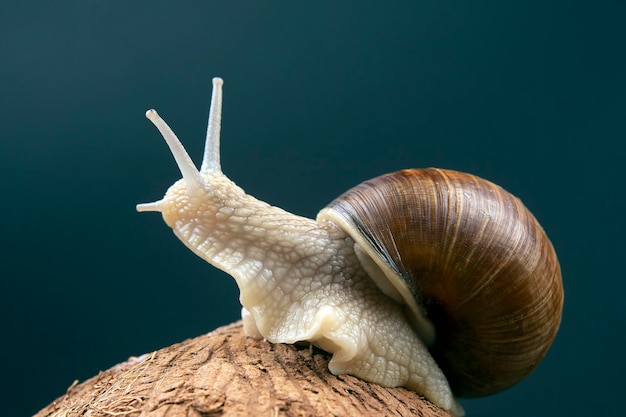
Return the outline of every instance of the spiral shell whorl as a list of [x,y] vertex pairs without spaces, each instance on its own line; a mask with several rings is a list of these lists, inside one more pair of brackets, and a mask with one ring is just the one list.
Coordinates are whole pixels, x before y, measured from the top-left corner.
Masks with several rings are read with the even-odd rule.
[[538,365],[552,343],[560,323],[563,298],[560,267],[552,245],[535,218],[518,199],[493,183],[472,175],[448,170],[430,168],[406,170],[381,176],[359,184],[330,203],[327,208],[354,225],[369,243],[371,256],[381,256],[398,275],[396,285],[408,285],[418,304],[435,327],[436,339],[430,350],[457,395],[471,397],[491,394],[502,390],[520,381]]

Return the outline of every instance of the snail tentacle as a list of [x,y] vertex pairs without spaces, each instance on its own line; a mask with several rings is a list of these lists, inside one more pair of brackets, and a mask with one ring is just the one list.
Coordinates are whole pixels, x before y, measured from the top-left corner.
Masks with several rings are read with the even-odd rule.
[[151,109],[146,112],[146,116],[157,128],[166,142],[173,156],[182,175],[186,185],[188,193],[202,191],[204,182],[200,173],[195,166],[191,158],[178,138],[172,130],[162,118],[158,114],[155,109]]
[[220,159],[220,137],[222,110],[222,93],[223,79],[216,77],[212,79],[213,85],[213,89],[209,114],[205,146],[202,164],[201,163],[200,173],[205,174],[211,171],[216,171],[221,172]]

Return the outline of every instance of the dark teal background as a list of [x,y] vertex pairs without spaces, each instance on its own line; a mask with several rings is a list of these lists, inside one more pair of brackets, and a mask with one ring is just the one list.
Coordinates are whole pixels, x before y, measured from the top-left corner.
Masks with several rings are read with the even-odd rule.
[[212,76],[225,78],[222,159],[223,171],[252,195],[298,214],[311,216],[342,191],[370,177],[402,168],[436,166],[471,172],[498,183],[522,199],[542,223],[560,255],[566,294],[562,327],[546,359],[530,377],[506,392],[482,399],[462,401],[469,416],[617,415],[623,412],[626,330],[624,298],[624,140],[626,136],[626,1],[571,2],[435,1],[361,2],[232,2],[85,1],[5,2],[0,6],[0,275],[1,348],[3,384],[0,416],[28,416],[63,394],[74,379],[84,380],[123,360],[209,331],[239,318],[238,292],[232,279],[197,258],[178,241],[156,213],[136,214],[135,203],[157,200],[180,175],[159,134],[143,115],[152,106],[170,123],[197,162],[202,153]]

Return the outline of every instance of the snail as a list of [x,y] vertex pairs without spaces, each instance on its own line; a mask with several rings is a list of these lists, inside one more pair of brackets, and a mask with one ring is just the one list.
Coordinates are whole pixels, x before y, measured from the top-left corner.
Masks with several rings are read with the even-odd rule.
[[495,184],[470,174],[435,168],[404,170],[370,179],[345,192],[320,211],[315,220],[298,216],[250,196],[222,173],[219,152],[223,80],[214,77],[206,143],[201,168],[197,169],[177,137],[153,109],[145,114],[165,138],[183,177],[172,185],[160,201],[137,205],[137,210],[161,212],[164,220],[184,244],[207,262],[233,276],[239,288],[245,334],[275,343],[310,342],[332,354],[328,369],[334,374],[348,374],[388,387],[404,386],[421,394],[434,403],[458,416],[465,414],[456,397],[486,396],[510,387],[528,375],[544,357],[558,330],[562,313],[563,293],[560,268],[553,246],[536,219],[517,198]]

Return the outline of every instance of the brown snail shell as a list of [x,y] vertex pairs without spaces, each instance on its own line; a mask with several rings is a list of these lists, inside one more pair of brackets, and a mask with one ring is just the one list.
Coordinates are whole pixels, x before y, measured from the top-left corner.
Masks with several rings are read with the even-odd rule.
[[537,221],[520,200],[493,183],[472,175],[449,170],[429,168],[405,170],[381,176],[364,182],[349,190],[330,203],[328,207],[354,225],[370,244],[372,253],[383,258],[396,275],[393,285],[407,286],[419,307],[435,327],[435,340],[429,350],[448,379],[455,395],[470,397],[492,394],[512,386],[533,371],[547,352],[555,336],[561,320],[563,293],[560,268],[553,246]]

